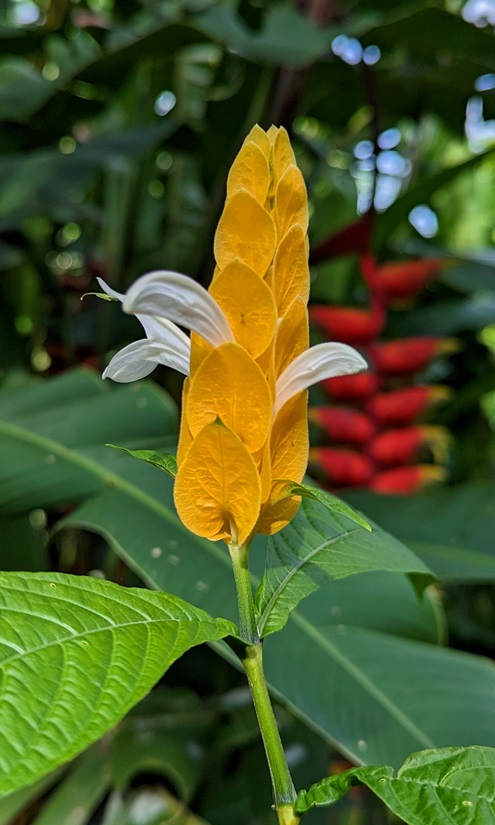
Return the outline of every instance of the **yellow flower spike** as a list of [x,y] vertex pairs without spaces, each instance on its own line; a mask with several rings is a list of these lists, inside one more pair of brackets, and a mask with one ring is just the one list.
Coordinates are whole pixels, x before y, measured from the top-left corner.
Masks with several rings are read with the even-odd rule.
[[270,274],[269,283],[272,288],[279,316],[283,316],[289,308],[293,300],[297,297],[301,298],[306,305],[309,297],[309,271],[306,235],[301,225],[295,223],[285,234],[276,251],[272,270]]
[[232,539],[240,544],[245,543],[254,529],[259,514],[261,493],[260,479],[254,460],[237,435],[225,426],[219,419],[205,427],[194,439],[183,462],[179,466],[174,488],[174,499],[178,514],[183,524],[195,534],[213,540]]
[[[217,264],[209,292],[187,276],[165,269],[146,274],[133,283],[124,296],[100,281],[103,291],[122,303],[123,311],[138,317],[146,337],[123,348],[110,360],[104,375],[124,383],[149,374],[158,363],[186,374],[174,496],[179,516],[191,531],[206,538],[243,544],[257,531],[269,535],[283,528],[293,518],[301,499],[291,492],[304,476],[308,457],[307,388],[316,382],[335,375],[351,374],[367,367],[363,357],[349,346],[327,342],[310,348],[307,309],[309,286],[306,191],[285,129],[273,127],[266,133],[256,125],[246,138],[229,174],[226,204],[215,235],[214,251]],[[182,330],[191,331],[189,339]]]
[[288,229],[295,223],[300,224],[305,232],[307,231],[309,219],[306,188],[302,175],[299,169],[295,166],[289,166],[277,185],[275,196],[275,213],[278,237],[282,238]]
[[252,454],[263,447],[268,438],[272,415],[272,399],[268,384],[258,365],[244,349],[237,344],[224,344],[214,350],[201,364],[191,381],[185,411],[192,436],[195,438],[205,425],[219,417],[225,425],[236,433]]
[[253,142],[249,141],[243,145],[232,166],[227,179],[227,198],[231,198],[238,190],[245,190],[255,197],[258,202],[263,206],[267,196],[271,180],[269,166],[267,159],[260,147]]
[[240,260],[234,260],[220,272],[212,283],[209,291],[226,315],[237,343],[242,346],[255,358],[262,354],[268,347],[272,341],[275,330],[277,315],[274,298],[269,287],[254,271]]
[[298,297],[293,301],[279,324],[276,335],[274,349],[274,373],[277,378],[289,364],[301,353],[309,347],[309,326],[306,305],[302,298]]
[[276,238],[275,227],[272,219],[268,213],[251,194],[244,190],[240,190],[227,200],[226,205],[218,225],[214,241],[214,249],[215,259],[221,270],[237,258],[241,260],[263,278],[272,260],[275,248]]

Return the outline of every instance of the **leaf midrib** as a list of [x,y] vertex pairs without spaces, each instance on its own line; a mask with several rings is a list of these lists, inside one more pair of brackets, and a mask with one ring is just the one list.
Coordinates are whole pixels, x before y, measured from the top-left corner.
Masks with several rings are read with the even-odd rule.
[[[170,623],[171,622],[177,624],[194,623],[203,626],[210,624],[214,625],[218,624],[214,618],[211,622],[197,618],[193,619],[177,619],[165,618],[147,619],[136,621],[124,622],[103,627],[95,628],[74,633],[35,647],[33,647],[5,658],[0,661],[0,667],[3,667],[20,658],[25,658],[38,652],[56,646],[63,645],[68,642],[77,641],[98,633],[107,632],[114,633],[124,628],[142,625],[146,626]],[[33,618],[37,618],[50,621],[50,617],[30,612],[26,614]],[[2,612],[7,613],[19,613],[20,611],[7,608],[2,608]]]
[[282,593],[296,574],[307,564],[311,563],[315,555],[334,543],[345,538],[358,531],[356,527],[330,539],[327,539],[320,544],[306,556],[302,559],[300,559],[297,565],[289,570],[289,572],[274,590],[261,615],[258,630],[261,636],[262,634],[270,613],[277,599]]
[[[362,671],[340,652],[331,641],[320,633],[301,615],[294,611],[290,619],[298,625],[312,638],[321,643],[321,647],[327,648],[333,657],[349,674],[353,676],[358,684],[367,689],[370,695],[389,712],[392,717],[402,723],[403,727],[416,737],[419,743],[425,748],[433,748],[437,746],[409,720],[396,704],[395,704],[365,676]],[[378,630],[373,632],[389,638],[389,634],[380,634]],[[359,762],[361,758],[359,755],[353,754]],[[317,723],[316,728],[325,732]],[[357,627],[358,631],[366,628]]]
[[[97,497],[105,491],[110,492],[116,489],[135,499],[156,513],[166,521],[182,527],[180,520],[149,494],[145,493],[136,485],[124,479],[119,475],[100,466],[97,462],[82,455],[78,452],[46,437],[21,428],[0,419],[0,431],[15,438],[20,441],[30,444],[42,451],[46,451],[53,454],[82,468],[102,480],[104,490],[99,490],[87,496],[86,500]],[[230,564],[225,553],[221,553],[213,542],[208,542],[208,551],[215,556],[225,564]]]

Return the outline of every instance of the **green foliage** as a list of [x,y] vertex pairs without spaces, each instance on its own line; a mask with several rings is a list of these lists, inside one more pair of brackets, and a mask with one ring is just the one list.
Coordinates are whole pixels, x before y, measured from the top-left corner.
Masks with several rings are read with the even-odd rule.
[[435,490],[414,497],[378,496],[368,492],[352,493],[349,497],[351,501],[372,515],[384,529],[390,529],[428,565],[442,581],[475,582],[492,582],[495,578],[495,563],[493,539],[493,506],[495,491],[493,484],[486,482],[471,482],[452,489]]
[[290,494],[297,494],[303,497],[318,501],[326,506],[332,512],[345,516],[367,530],[371,531],[371,527],[364,517],[356,512],[340,499],[324,490],[308,485],[290,483]]
[[3,760],[0,775],[0,793],[7,794],[33,781],[74,756],[118,722],[151,688],[173,662],[192,646],[236,633],[235,626],[222,619],[216,619],[173,596],[140,589],[122,588],[109,582],[60,574],[29,574],[12,572],[1,575],[1,643],[2,699],[0,715],[0,735]]
[[[91,559],[106,572],[170,591],[212,614],[236,618],[236,602],[228,556],[223,547],[188,535],[174,513],[171,480],[156,468],[174,470],[166,456],[176,448],[176,406],[151,383],[112,388],[88,371],[72,371],[46,381],[27,379],[28,373],[55,374],[82,360],[103,367],[115,349],[135,338],[132,322],[110,306],[79,295],[93,291],[97,274],[122,291],[138,275],[153,268],[178,268],[207,283],[213,270],[211,247],[230,160],[252,123],[282,122],[289,130],[310,191],[312,235],[320,240],[356,218],[356,188],[378,189],[378,175],[360,170],[354,147],[392,127],[400,129],[399,151],[411,170],[397,181],[397,199],[374,216],[373,249],[380,261],[412,255],[448,257],[450,263],[410,312],[393,313],[387,331],[394,335],[457,335],[464,346],[455,359],[432,366],[428,381],[449,379],[457,395],[432,421],[450,425],[457,436],[449,467],[453,486],[411,499],[352,493],[348,501],[380,524],[369,535],[337,498],[304,502],[294,523],[285,532],[251,548],[270,687],[292,712],[280,719],[289,731],[299,716],[324,772],[327,756],[323,742],[335,743],[354,760],[399,765],[412,749],[495,743],[491,664],[479,657],[443,649],[446,621],[439,592],[429,588],[419,602],[410,583],[423,588],[430,567],[443,582],[483,582],[482,598],[493,604],[493,433],[478,405],[494,387],[491,338],[481,330],[493,322],[493,148],[489,122],[495,117],[494,91],[475,91],[474,81],[495,71],[492,31],[463,21],[457,4],[344,2],[341,16],[318,23],[307,14],[306,4],[258,2],[130,3],[45,3],[37,25],[25,25],[14,17],[20,4],[7,3],[0,13],[0,378],[0,561],[3,569],[73,569],[87,573],[82,546],[91,546]],[[154,824],[171,816],[179,823],[270,822],[251,714],[221,729],[229,699],[213,715],[211,696],[197,729],[178,732],[168,716],[163,728],[138,714],[69,767],[1,800],[0,825],[5,825],[55,784],[44,810],[34,812],[35,825],[66,821],[109,825]],[[362,773],[403,821],[430,825],[439,794],[426,814],[401,794],[421,777],[420,805],[428,779],[442,786],[426,751],[398,772]],[[366,303],[353,258],[317,269],[313,292],[342,303]],[[350,65],[331,50],[336,34],[358,37],[362,46],[382,49],[378,63]],[[437,239],[421,239],[407,221],[411,208],[431,204],[440,220]],[[465,141],[466,105],[476,92],[484,108],[476,152]],[[205,730],[221,744],[196,760],[185,744]],[[130,787],[142,769],[164,777],[174,790]],[[467,822],[484,822],[480,800],[455,812]],[[346,791],[364,767],[320,786]],[[156,373],[178,399],[179,386],[161,372]],[[489,750],[479,748],[451,758],[473,759]],[[232,651],[217,641],[215,647],[236,664]],[[324,822],[316,808],[305,815],[309,822]],[[173,108],[158,115],[163,92]],[[470,634],[477,646],[482,635],[475,626]],[[123,444],[119,451],[103,447],[107,441]],[[59,549],[70,544],[71,565]],[[205,766],[214,778],[207,787]]]
[[326,500],[315,505],[311,499],[304,499],[297,515],[285,529],[268,540],[266,569],[256,596],[259,632],[264,636],[281,629],[298,603],[328,581],[359,573],[381,570],[391,572],[412,574],[421,590],[434,579],[426,568],[404,545],[376,527],[370,532],[361,526],[351,526],[348,521],[357,521],[353,516],[324,510],[321,504],[327,505]]
[[314,805],[322,805],[334,803],[356,783],[361,783],[367,786],[385,802],[391,811],[409,825],[443,825],[450,820],[467,825],[491,825],[495,820],[495,784],[494,779],[495,749],[478,747],[464,748],[448,748],[424,751],[411,755],[394,776],[392,769],[385,766],[374,766],[352,769],[337,776],[327,778],[316,784],[308,791],[300,791],[294,807],[298,813],[303,813]]
[[107,444],[106,446],[122,450],[130,455],[146,462],[166,472],[172,477],[175,477],[177,473],[177,461],[176,456],[172,454],[154,450],[132,450],[112,444]]

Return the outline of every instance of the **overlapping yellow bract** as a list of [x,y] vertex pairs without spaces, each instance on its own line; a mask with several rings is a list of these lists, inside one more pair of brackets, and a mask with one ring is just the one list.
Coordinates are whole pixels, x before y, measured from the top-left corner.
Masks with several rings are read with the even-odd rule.
[[268,534],[281,530],[295,514],[300,497],[287,494],[289,480],[300,484],[306,470],[308,454],[307,392],[299,392],[274,415],[275,387],[277,377],[309,344],[307,305],[309,290],[308,247],[307,238],[308,214],[306,190],[285,129],[272,127],[266,132],[256,125],[247,137],[229,172],[225,207],[215,234],[214,250],[217,267],[209,292],[224,312],[236,342],[213,347],[193,334],[191,340],[191,372],[184,389],[177,476],[174,495],[179,516],[190,531],[213,540],[244,543],[256,532]]

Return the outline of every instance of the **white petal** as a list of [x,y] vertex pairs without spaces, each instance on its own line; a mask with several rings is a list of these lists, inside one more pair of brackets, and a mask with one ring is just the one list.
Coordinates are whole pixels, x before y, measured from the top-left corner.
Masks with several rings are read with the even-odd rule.
[[123,383],[131,382],[147,376],[160,364],[170,367],[186,375],[189,375],[189,351],[187,354],[178,352],[176,348],[168,346],[162,341],[143,339],[132,343],[122,349],[113,357],[103,373],[103,378],[110,378],[115,381]]
[[101,287],[105,293],[114,298],[122,302],[125,296],[121,293],[119,293],[114,290],[109,286],[106,283],[103,279],[97,277],[96,279]]
[[[148,339],[158,341],[175,351],[179,355],[189,364],[191,344],[188,336],[174,323],[164,318],[155,318],[145,315],[136,316],[143,326]],[[185,374],[190,374],[188,370]]]
[[172,271],[155,271],[142,276],[133,283],[124,297],[123,308],[125,313],[165,318],[197,333],[214,346],[218,346],[223,343],[233,341],[234,337],[224,313],[205,289],[189,277]]
[[351,374],[367,369],[368,365],[362,356],[353,348],[345,344],[326,342],[310,348],[295,358],[278,378],[276,384],[276,396],[274,408],[274,416],[288,400],[297,393],[322,380],[333,377]]

